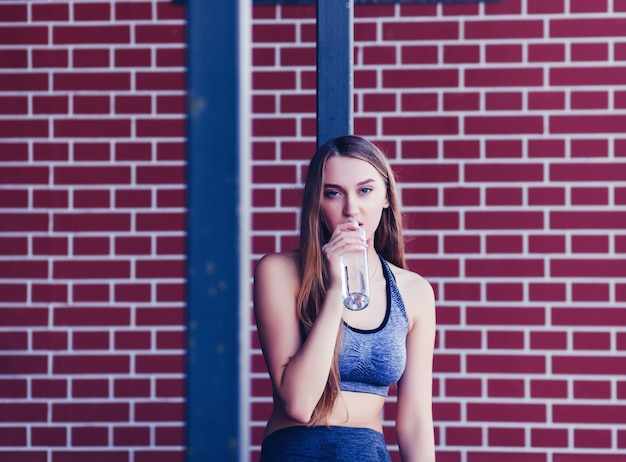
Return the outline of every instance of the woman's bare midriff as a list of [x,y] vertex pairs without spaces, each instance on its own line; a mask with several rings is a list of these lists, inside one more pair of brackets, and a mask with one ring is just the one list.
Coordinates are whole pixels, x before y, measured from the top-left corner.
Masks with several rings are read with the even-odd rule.
[[[331,414],[329,415],[326,423],[330,426],[341,426],[373,429],[382,433],[382,425],[381,416],[386,397],[372,394],[352,392],[340,392],[337,402]],[[302,424],[287,417],[280,406],[275,405],[266,427],[265,436],[280,429],[293,426],[301,426]]]

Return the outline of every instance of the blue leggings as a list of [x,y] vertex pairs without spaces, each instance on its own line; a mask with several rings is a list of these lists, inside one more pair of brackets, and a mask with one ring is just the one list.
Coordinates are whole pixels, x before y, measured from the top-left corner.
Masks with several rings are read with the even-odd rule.
[[310,427],[302,426],[294,426],[278,430],[265,437],[262,446],[260,462],[311,462],[315,461],[324,462],[392,462],[385,443],[382,433],[368,428],[359,428],[336,426],[331,427],[319,426]]

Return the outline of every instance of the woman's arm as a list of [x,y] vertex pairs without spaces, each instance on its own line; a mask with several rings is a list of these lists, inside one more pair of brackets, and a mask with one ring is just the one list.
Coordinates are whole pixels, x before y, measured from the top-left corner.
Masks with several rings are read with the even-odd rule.
[[434,462],[435,457],[433,419],[432,414],[432,368],[435,333],[435,307],[433,289],[426,280],[412,273],[409,284],[404,284],[407,289],[403,292],[409,318],[413,320],[407,339],[407,363],[405,371],[398,385],[397,422],[397,433],[402,462]]
[[288,417],[300,423],[307,423],[310,419],[314,409],[324,390],[333,360],[335,345],[341,320],[342,310],[340,289],[329,288],[322,308],[305,342],[302,342],[295,300],[298,283],[297,267],[295,257],[279,254],[273,254],[265,257],[257,264],[255,272],[254,301],[255,316],[261,345],[275,393]]

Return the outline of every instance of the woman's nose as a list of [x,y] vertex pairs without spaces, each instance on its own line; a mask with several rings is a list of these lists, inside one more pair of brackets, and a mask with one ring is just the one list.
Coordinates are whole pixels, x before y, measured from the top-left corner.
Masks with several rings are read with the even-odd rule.
[[343,213],[345,217],[355,217],[358,212],[358,207],[356,198],[346,195],[345,198]]

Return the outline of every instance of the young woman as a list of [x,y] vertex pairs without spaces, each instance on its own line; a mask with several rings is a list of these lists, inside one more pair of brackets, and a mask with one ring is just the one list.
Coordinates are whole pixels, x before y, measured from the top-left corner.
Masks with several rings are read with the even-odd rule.
[[[334,461],[357,462],[389,461],[390,457],[382,432],[382,413],[389,386],[397,383],[397,438],[403,462],[432,462],[435,458],[432,413],[432,361],[435,330],[435,308],[432,287],[422,277],[405,269],[400,203],[393,173],[386,158],[374,144],[355,136],[344,136],[329,141],[316,152],[310,163],[305,184],[300,229],[300,248],[297,252],[266,255],[260,260],[255,271],[254,306],[260,342],[273,387],[274,407],[266,428],[261,457],[261,462]],[[367,247],[370,287],[370,304],[360,312],[344,309],[341,292],[341,256]],[[366,231],[365,241],[355,231],[357,224]]]

